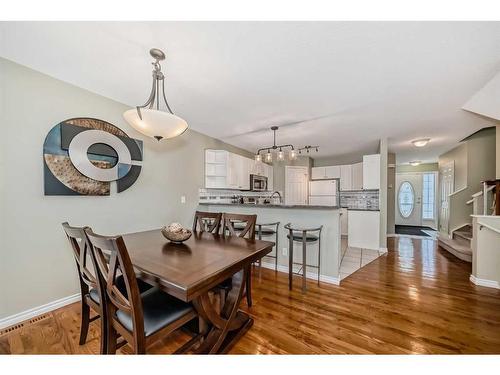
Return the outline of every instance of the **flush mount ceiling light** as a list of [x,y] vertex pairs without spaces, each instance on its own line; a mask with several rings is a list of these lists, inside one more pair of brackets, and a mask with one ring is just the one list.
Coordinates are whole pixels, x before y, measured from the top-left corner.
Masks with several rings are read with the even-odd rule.
[[[263,159],[261,153],[265,154],[264,155],[264,161],[269,162],[273,162],[273,153],[276,153],[276,157],[278,161],[285,161],[285,153],[288,149],[287,155],[289,160],[295,160],[297,157],[297,152],[293,145],[289,144],[283,145],[276,145],[276,131],[280,128],[277,126],[273,126],[270,128],[273,132],[274,139],[273,146],[266,147],[259,149],[255,155],[255,161],[260,163]],[[303,150],[307,150],[308,154],[310,149],[314,149],[318,151],[319,146],[306,146],[298,150],[298,154]]]
[[417,166],[421,164],[421,161],[412,161],[408,163],[412,166]]
[[187,130],[188,126],[187,122],[173,113],[167,101],[164,88],[164,75],[161,70],[160,61],[165,60],[165,54],[159,49],[154,48],[150,50],[150,55],[154,58],[152,75],[153,77],[152,89],[149,97],[144,105],[126,111],[123,115],[124,119],[135,129],[146,136],[152,137],[158,140],[173,138],[179,136]]
[[430,138],[424,138],[420,139],[414,140],[412,142],[414,146],[419,147],[423,147],[427,145],[427,144],[430,140]]

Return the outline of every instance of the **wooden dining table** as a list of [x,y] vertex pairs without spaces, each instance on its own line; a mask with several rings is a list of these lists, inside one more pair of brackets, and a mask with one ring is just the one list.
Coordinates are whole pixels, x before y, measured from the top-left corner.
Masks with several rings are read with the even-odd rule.
[[[178,352],[209,353],[227,353],[230,349],[248,330],[253,325],[253,319],[246,313],[238,309],[243,295],[247,273],[251,271],[251,265],[272,251],[274,243],[269,241],[255,240],[196,231],[188,240],[181,244],[172,243],[162,235],[161,229],[147,231],[127,234],[123,237],[131,259],[139,278],[150,284],[159,286],[163,291],[185,302],[191,302],[198,313],[201,321],[199,334]],[[210,293],[218,284],[232,277],[232,287],[225,299],[223,306],[217,306],[214,298],[210,298]]]

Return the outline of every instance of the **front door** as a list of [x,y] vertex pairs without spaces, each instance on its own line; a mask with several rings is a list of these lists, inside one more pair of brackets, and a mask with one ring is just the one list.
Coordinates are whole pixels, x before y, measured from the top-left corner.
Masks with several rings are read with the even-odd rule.
[[285,166],[285,203],[288,205],[306,205],[308,202],[308,167],[296,166]]
[[401,173],[396,175],[396,186],[397,188],[395,198],[396,219],[395,221],[396,225],[400,225],[421,226],[422,224],[422,174]]

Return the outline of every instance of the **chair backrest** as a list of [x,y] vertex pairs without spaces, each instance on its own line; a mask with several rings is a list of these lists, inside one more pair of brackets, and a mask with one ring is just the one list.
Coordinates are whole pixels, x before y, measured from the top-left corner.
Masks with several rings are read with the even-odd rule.
[[203,232],[218,233],[219,231],[222,217],[222,213],[205,212],[197,211],[196,210],[193,225],[193,231],[197,231],[199,226],[199,231]]
[[[144,326],[142,302],[134,269],[131,261],[124,241],[121,236],[103,236],[95,234],[90,228],[86,228],[85,232],[88,238],[91,249],[94,255],[98,271],[104,283],[107,296],[109,317],[114,317],[116,310],[120,310],[130,315],[132,319],[134,335],[144,336]],[[126,296],[119,289],[117,283],[117,277],[122,274],[126,289]]]
[[[224,223],[223,228],[224,234],[228,234],[232,236],[247,237],[251,239],[255,239],[255,227],[256,223],[257,215],[232,214],[228,213],[224,213],[223,218]],[[238,233],[235,229],[234,222],[245,223],[245,227]]]
[[[95,268],[95,263],[86,234],[84,230],[89,227],[72,227],[65,221],[62,225],[66,235],[71,245],[79,274],[80,284],[82,290],[81,291],[83,295],[88,293],[90,288],[95,288],[100,291],[100,285],[98,284],[98,280]],[[92,271],[89,267],[89,258],[92,265]]]

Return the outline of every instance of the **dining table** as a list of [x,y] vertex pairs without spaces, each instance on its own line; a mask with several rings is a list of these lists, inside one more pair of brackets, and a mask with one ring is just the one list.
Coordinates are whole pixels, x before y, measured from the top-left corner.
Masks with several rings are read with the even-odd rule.
[[[196,336],[176,352],[179,353],[204,353],[208,354],[227,353],[234,345],[253,325],[253,317],[238,308],[244,292],[246,276],[251,270],[251,265],[272,251],[274,242],[244,238],[206,232],[193,232],[192,236],[183,243],[174,243],[164,237],[160,229],[144,231],[122,235],[130,257],[139,278],[146,282],[183,301],[192,303],[200,318],[199,329]],[[222,305],[218,305],[212,291],[221,283],[232,278],[232,285]]]

